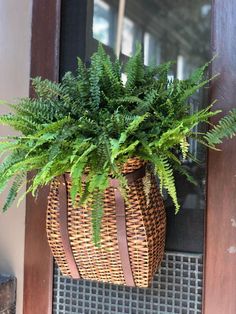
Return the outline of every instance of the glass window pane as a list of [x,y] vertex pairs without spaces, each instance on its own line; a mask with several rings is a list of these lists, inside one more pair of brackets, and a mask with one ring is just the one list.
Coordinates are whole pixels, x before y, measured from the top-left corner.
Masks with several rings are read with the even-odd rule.
[[126,55],[128,56],[132,56],[135,50],[135,48],[136,44],[141,42],[142,38],[142,35],[140,27],[134,22],[130,19],[126,17],[124,17],[123,22],[122,42],[122,47],[121,52]]
[[159,40],[153,36],[153,35],[148,32],[145,32],[144,35],[144,61],[145,65],[157,65],[161,63],[161,46]]
[[114,21],[115,14],[111,7],[107,2],[100,0],[94,0],[94,6],[93,27],[93,37],[101,42],[106,45],[112,47],[114,46],[114,33],[113,31],[115,20]]
[[[156,65],[169,61],[174,61],[173,69],[169,74],[169,80],[174,78],[185,79],[198,67],[210,60],[210,42],[211,0],[126,0],[123,19],[118,19],[119,0],[95,0],[93,36],[107,45],[114,48],[117,42],[121,42],[121,55],[130,56],[134,55],[136,43],[139,42],[143,45],[144,59],[146,65]],[[194,141],[190,141],[190,151],[194,157],[202,161],[198,166],[190,160],[186,160],[185,166],[196,180],[198,184],[195,188],[180,176],[176,175],[178,193],[178,197],[181,204],[181,212],[175,216],[170,200],[166,199],[166,203],[168,218],[167,249],[173,250],[199,252],[203,251],[203,237],[205,196],[204,192],[206,171],[206,150]],[[207,104],[207,87],[195,94],[190,101],[190,113],[200,109]],[[118,25],[117,20],[122,20],[122,37],[120,41],[116,38]],[[201,132],[201,128],[194,130]]]

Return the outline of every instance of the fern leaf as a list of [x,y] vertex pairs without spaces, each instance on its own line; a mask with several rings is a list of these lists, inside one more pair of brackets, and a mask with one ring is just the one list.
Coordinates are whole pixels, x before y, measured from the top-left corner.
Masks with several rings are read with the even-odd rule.
[[125,70],[125,72],[127,76],[127,80],[125,86],[125,88],[129,91],[131,91],[143,80],[144,76],[144,67],[142,53],[141,46],[139,46],[134,56],[130,58],[126,65]]
[[134,134],[139,127],[147,118],[149,114],[147,113],[141,116],[135,116],[133,120],[129,125],[125,131],[121,133],[119,140],[119,144],[123,144],[126,140],[129,135]]
[[72,184],[70,192],[72,203],[74,206],[75,204],[76,197],[78,193],[82,194],[82,177],[84,169],[86,165],[86,160],[83,162],[77,161],[72,167],[70,173],[71,173],[72,183]]
[[0,141],[0,152],[2,153],[6,151],[14,150],[20,147],[22,148],[23,144],[19,140],[14,142],[10,141]]
[[10,207],[16,198],[19,191],[22,186],[22,185],[25,180],[25,173],[16,176],[12,185],[10,189],[4,205],[3,208],[3,212],[7,211]]
[[0,123],[4,125],[7,125],[12,127],[16,130],[21,132],[26,135],[31,133],[34,131],[37,126],[38,125],[31,120],[31,119],[23,117],[19,117],[12,114],[6,114],[8,115],[4,115],[0,116]]
[[187,89],[186,90],[181,96],[179,102],[182,103],[184,102],[191,96],[200,89],[208,84],[209,84],[209,82],[215,79],[218,75],[216,75],[212,77],[209,79],[205,79],[207,80],[202,81],[199,83],[194,84],[193,86]]
[[180,142],[180,146],[182,153],[183,159],[185,160],[187,156],[187,154],[189,150],[189,146],[190,146],[186,138],[187,137],[183,137]]
[[221,119],[216,126],[214,126],[212,130],[208,131],[204,137],[204,138],[210,146],[214,146],[221,143],[223,138],[231,138],[236,135],[236,109],[233,109],[229,114]]
[[93,241],[96,247],[100,247],[101,235],[101,226],[103,214],[103,192],[99,191],[94,191],[93,194],[92,214],[92,223],[93,237]]
[[115,140],[116,139],[112,139],[110,140],[111,146],[111,161],[114,162],[114,161],[118,156],[128,154],[126,153],[131,153],[132,156],[135,156],[135,150],[138,144],[140,143],[138,139],[126,147],[121,149],[119,141]]
[[100,93],[101,95],[100,87],[99,83],[102,75],[102,68],[101,59],[98,53],[95,53],[91,58],[91,65],[89,69],[89,76],[90,88],[90,92],[94,107],[95,110],[99,108],[100,104]]
[[146,92],[144,99],[142,103],[139,107],[139,111],[140,109],[142,113],[144,113],[150,110],[150,109],[155,112],[154,105],[156,101],[158,95],[158,91],[154,90],[149,90],[151,91]]
[[49,99],[53,98],[57,98],[61,93],[61,87],[59,83],[53,82],[47,79],[42,79],[41,77],[37,77],[32,79],[32,86],[33,86],[37,96],[40,98]]
[[172,168],[166,157],[162,156],[153,159],[155,165],[155,169],[160,180],[163,185],[163,186],[167,191],[171,198],[175,206],[175,213],[178,213],[180,207],[178,203],[174,177]]
[[198,184],[197,180],[191,175],[190,174],[189,172],[183,165],[175,164],[174,169],[178,172],[183,176],[185,176],[188,181],[194,185],[197,186]]
[[43,134],[54,133],[58,131],[61,131],[62,127],[63,127],[68,123],[74,121],[68,116],[67,116],[62,119],[51,123],[41,125],[41,130],[40,130],[37,132],[33,132],[34,136],[35,137],[39,137],[45,135]]

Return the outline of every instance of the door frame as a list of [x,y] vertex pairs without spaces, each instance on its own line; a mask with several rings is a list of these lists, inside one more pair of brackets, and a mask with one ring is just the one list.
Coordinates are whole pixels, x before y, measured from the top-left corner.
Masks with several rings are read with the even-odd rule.
[[[205,246],[204,295],[203,314],[236,314],[236,278],[235,274],[236,266],[236,230],[235,226],[236,216],[236,140],[229,141],[225,141],[221,146],[224,151],[220,152],[210,151],[208,155],[207,176],[207,198]],[[44,187],[40,192],[36,201],[28,194],[26,201],[26,221],[24,279],[24,314],[51,314],[53,298],[53,259],[47,241],[45,228],[46,222],[46,208],[48,188]],[[235,107],[236,91],[234,84],[236,84],[236,39],[234,35],[234,29],[236,29],[236,5],[235,0],[212,0],[212,55],[219,55],[212,63],[212,73],[220,73],[220,77],[211,84],[211,99],[219,99],[214,108],[222,108],[225,113]],[[46,0],[33,0],[31,54],[31,77],[40,76],[56,81],[59,79],[60,38],[61,5],[61,0],[50,1]],[[85,46],[88,33],[85,26],[87,10],[91,9],[91,0],[82,0],[80,6],[81,28],[78,32],[81,41]],[[85,48],[75,47],[77,54],[83,58],[85,54]],[[66,39],[62,34],[62,45]],[[30,95],[33,96],[33,92],[30,88]]]
[[[208,153],[207,180],[207,208],[206,215],[205,248],[204,297],[204,314],[232,314],[236,313],[236,300],[235,296],[236,286],[236,225],[235,227],[236,215],[236,139],[231,140],[226,140],[220,146],[222,152],[210,150]],[[236,53],[236,40],[235,36],[236,22],[236,4],[235,0],[213,0],[212,23],[212,55],[217,56],[212,64],[212,73],[220,73],[220,75],[211,85],[211,100],[218,100],[214,108],[217,109],[223,109],[223,113],[227,113],[231,109],[236,108]],[[216,118],[211,122],[217,122]]]
[[[47,195],[49,191],[48,187],[44,187],[39,194],[36,202],[29,193],[26,198],[25,244],[24,269],[24,287],[23,314],[52,314],[53,286],[53,259],[47,242],[46,231],[46,215]],[[31,56],[30,77],[40,76],[52,80],[57,81],[59,77],[59,59],[60,25],[60,16],[61,0],[47,1],[49,0],[33,0],[32,15]],[[31,86],[29,93],[32,98],[34,95]]]

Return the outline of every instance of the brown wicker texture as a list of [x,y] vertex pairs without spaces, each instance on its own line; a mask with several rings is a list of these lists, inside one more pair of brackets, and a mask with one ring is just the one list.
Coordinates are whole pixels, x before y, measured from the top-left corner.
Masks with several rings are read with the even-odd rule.
[[[139,178],[134,182],[129,185],[128,195],[129,203],[125,205],[126,227],[129,257],[133,275],[135,286],[142,287],[148,287],[153,276],[161,262],[163,257],[165,241],[166,220],[165,211],[162,198],[158,189],[156,179],[153,174],[146,172],[145,177]],[[118,284],[126,285],[123,272],[118,243],[114,189],[113,187],[109,187],[105,192],[104,197],[104,212],[102,221],[101,236],[101,246],[98,248],[94,246],[92,239],[91,216],[91,208],[87,207],[73,208],[70,197],[68,196],[68,227],[70,243],[76,264],[82,278],[87,279]],[[61,272],[65,275],[71,276],[69,267],[63,247],[59,224],[59,213],[58,209],[59,205],[58,188],[60,181],[55,179],[51,185],[50,193],[48,198],[47,229],[48,240],[53,254]],[[132,159],[123,168],[124,173],[130,173],[144,165],[137,159]],[[71,187],[71,183],[67,175],[66,186],[69,195],[69,191]]]

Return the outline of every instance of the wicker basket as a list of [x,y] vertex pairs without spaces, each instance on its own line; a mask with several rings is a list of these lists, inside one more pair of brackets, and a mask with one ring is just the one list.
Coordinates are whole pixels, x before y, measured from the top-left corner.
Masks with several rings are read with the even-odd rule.
[[119,192],[117,180],[110,179],[110,186],[104,193],[104,211],[101,230],[101,244],[99,248],[95,247],[92,240],[91,215],[91,208],[86,207],[73,208],[69,194],[71,183],[69,173],[56,179],[52,183],[48,199],[47,226],[48,241],[55,259],[62,273],[73,278],[81,278],[130,286],[148,287],[163,257],[165,241],[166,219],[163,201],[158,188],[155,176],[146,170],[145,164],[134,157],[124,165],[123,171],[128,181],[129,187],[128,194],[129,204],[125,204],[123,199]]

